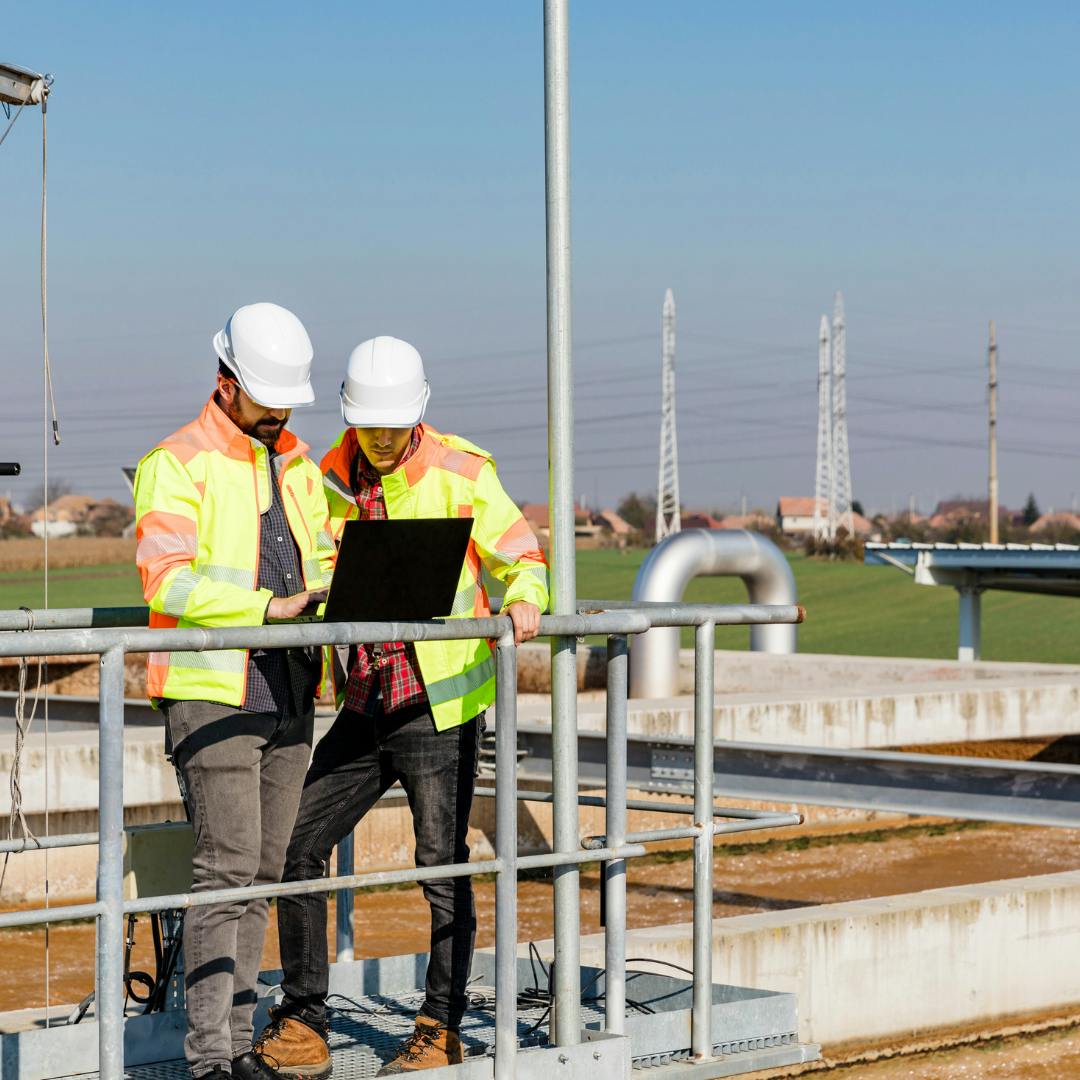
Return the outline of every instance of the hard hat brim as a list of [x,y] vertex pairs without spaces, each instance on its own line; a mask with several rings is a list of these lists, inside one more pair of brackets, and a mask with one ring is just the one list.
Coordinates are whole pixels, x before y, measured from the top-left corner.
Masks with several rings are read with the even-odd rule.
[[251,379],[245,379],[237,372],[237,380],[244,391],[255,403],[265,408],[296,408],[313,405],[315,397],[313,388],[309,380],[304,386],[285,388],[253,383]]
[[426,381],[422,392],[415,400],[397,408],[361,406],[347,400],[343,390],[341,394],[341,408],[343,420],[347,426],[361,428],[411,428],[416,426],[423,418],[430,395],[430,386]]

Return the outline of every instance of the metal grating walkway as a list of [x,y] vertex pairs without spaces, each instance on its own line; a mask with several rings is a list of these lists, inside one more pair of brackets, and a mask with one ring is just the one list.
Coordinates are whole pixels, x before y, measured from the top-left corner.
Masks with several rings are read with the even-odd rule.
[[[400,1041],[408,1035],[424,996],[422,991],[409,994],[351,999],[331,994],[333,1032],[330,1039],[334,1080],[369,1080],[394,1053]],[[471,1006],[463,1021],[461,1032],[467,1057],[490,1055],[494,1046],[494,988],[475,986],[470,991]],[[736,1071],[754,1070],[756,1056],[783,1048],[798,1049],[798,1040],[794,1031],[717,1044],[715,1051],[732,1063],[741,1058],[746,1064]],[[546,1008],[518,1008],[518,1039],[522,1049],[547,1045]],[[188,1080],[190,1074],[183,1059],[128,1068],[124,1076],[130,1080]],[[634,1069],[645,1070],[689,1057],[687,1052],[634,1059]],[[582,1025],[603,1020],[603,1010],[582,1002]],[[98,1073],[83,1073],[77,1080],[96,1080]]]

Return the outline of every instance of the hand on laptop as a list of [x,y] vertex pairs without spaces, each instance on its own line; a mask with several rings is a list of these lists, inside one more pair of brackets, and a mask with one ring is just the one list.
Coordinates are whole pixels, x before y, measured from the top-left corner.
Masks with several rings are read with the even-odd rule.
[[308,592],[304,591],[287,597],[276,597],[271,599],[267,608],[264,621],[299,618],[311,604],[320,602],[325,599],[326,592]]
[[515,644],[519,645],[537,636],[540,622],[540,609],[535,605],[525,601],[518,601],[509,605],[503,612],[511,618],[514,628]]

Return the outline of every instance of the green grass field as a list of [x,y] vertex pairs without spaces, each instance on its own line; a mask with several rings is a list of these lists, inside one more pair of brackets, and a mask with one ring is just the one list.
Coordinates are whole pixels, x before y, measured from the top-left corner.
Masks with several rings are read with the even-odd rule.
[[[956,657],[957,597],[953,589],[916,586],[909,577],[891,568],[814,561],[798,555],[791,557],[801,603],[808,609],[807,621],[799,630],[799,650],[809,652],[948,658]],[[983,659],[1038,662],[1080,663],[1080,604],[1071,599],[989,591],[983,598]],[[135,568],[123,565],[103,565],[50,572],[50,607],[133,605],[143,603]],[[628,599],[644,551],[579,551],[578,556],[578,593],[585,598]],[[43,595],[40,573],[14,572],[0,574],[0,608],[41,607]],[[701,578],[690,584],[686,601],[737,602],[746,600],[742,583],[731,579]],[[722,628],[716,635],[720,648],[748,648],[748,631],[742,628]]]

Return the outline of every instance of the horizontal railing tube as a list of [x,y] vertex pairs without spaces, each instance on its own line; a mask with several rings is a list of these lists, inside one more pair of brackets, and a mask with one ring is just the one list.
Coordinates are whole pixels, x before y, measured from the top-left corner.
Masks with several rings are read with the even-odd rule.
[[[439,641],[469,639],[496,639],[513,626],[507,616],[424,622],[312,623],[267,625],[250,627],[162,629],[141,628],[119,629],[37,630],[0,635],[0,656],[93,655],[118,647],[128,652],[197,651],[249,648],[273,648],[355,644],[359,642],[404,641]],[[588,634],[641,633],[649,628],[648,616],[634,611],[614,611],[588,615],[541,616],[540,635],[578,637]]]

